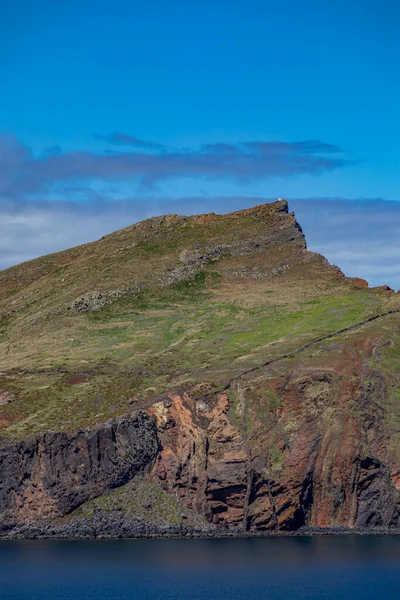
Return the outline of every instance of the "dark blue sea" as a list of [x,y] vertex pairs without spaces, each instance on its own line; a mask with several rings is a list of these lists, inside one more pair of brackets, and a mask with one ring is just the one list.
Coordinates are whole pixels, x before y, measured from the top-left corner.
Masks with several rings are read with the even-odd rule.
[[147,599],[242,600],[246,599],[301,600],[396,600],[400,599],[400,537],[330,537],[210,540],[30,541],[0,541],[0,600],[110,600]]

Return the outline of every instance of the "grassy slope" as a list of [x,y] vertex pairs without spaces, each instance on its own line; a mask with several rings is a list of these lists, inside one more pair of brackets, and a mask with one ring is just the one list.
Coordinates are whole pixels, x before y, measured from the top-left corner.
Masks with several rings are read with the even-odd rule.
[[111,490],[106,494],[93,500],[87,501],[63,520],[68,520],[72,517],[91,518],[98,511],[109,513],[117,511],[127,517],[138,518],[142,521],[156,525],[171,525],[200,526],[205,524],[205,520],[199,515],[188,509],[175,497],[162,489],[159,485],[144,480],[137,483],[129,483],[119,488]]
[[[279,214],[273,204],[256,209],[219,217],[214,215],[186,218],[174,216],[152,219],[105,237],[97,242],[38,259],[0,273],[0,390],[12,391],[16,400],[0,408],[2,435],[24,436],[49,429],[77,429],[125,412],[164,390],[193,386],[203,380],[217,388],[232,376],[273,356],[279,355],[325,333],[334,331],[394,305],[398,300],[369,290],[359,289],[319,257],[306,252],[297,243],[281,243],[238,256],[226,253],[202,265],[186,279],[166,285],[168,270],[183,264],[186,251],[223,244],[242,244],[292,223],[292,216]],[[73,315],[66,309],[75,298],[95,290],[109,295],[113,302],[94,312]]]

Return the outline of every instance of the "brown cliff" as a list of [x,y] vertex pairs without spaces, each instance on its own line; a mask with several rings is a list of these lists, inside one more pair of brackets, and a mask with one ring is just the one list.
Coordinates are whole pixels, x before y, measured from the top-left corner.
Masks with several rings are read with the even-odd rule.
[[[80,514],[84,535],[147,533],[142,520],[167,526],[178,521],[207,524],[204,531],[285,532],[307,528],[400,529],[400,362],[399,295],[368,288],[365,280],[349,279],[321,256],[307,250],[304,235],[284,200],[225,215],[169,216],[151,219],[88,244],[0,272],[0,525],[7,530],[46,522],[65,532]],[[91,514],[100,515],[91,530],[85,528]]]
[[[207,406],[185,395],[173,395],[149,410],[157,421],[162,448],[152,475],[168,491],[179,496],[187,506],[203,513],[209,521],[224,526],[240,526],[248,530],[292,531],[302,527],[400,528],[399,460],[390,455],[388,433],[385,426],[384,411],[380,407],[389,394],[384,381],[377,373],[362,371],[364,367],[358,357],[346,351],[344,356],[337,356],[318,368],[307,365],[293,371],[257,379],[253,386],[249,381],[235,384],[226,392],[221,393]],[[355,399],[359,404],[358,410],[354,408]]]
[[50,433],[38,438],[28,440],[4,447],[0,452],[0,514],[2,524],[49,519],[67,514],[84,502],[105,492],[105,490],[121,486],[138,474],[150,469],[158,451],[158,440],[154,423],[144,412],[139,412],[135,415],[113,420],[92,430],[79,432],[73,436],[69,436],[65,433]]

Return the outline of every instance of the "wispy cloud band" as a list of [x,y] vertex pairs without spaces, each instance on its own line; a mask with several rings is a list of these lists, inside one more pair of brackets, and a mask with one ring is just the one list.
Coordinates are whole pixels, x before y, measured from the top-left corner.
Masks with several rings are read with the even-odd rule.
[[[36,201],[0,201],[0,269],[35,257],[96,239],[105,234],[151,216],[173,212],[181,214],[197,214],[212,211],[222,213],[274,200],[251,197],[198,197],[194,198],[148,198],[145,202],[137,198],[114,202],[99,199],[87,203]],[[314,200],[300,199],[289,200],[289,208],[294,211],[305,233],[309,249],[320,253],[339,266],[347,275],[366,278],[372,285],[388,284],[397,289],[400,285],[400,202],[377,200],[362,201],[319,198]]]
[[130,180],[136,181],[143,187],[151,188],[160,182],[173,178],[229,179],[242,183],[257,179],[280,177],[289,177],[301,174],[319,174],[348,166],[352,163],[340,156],[341,149],[337,146],[316,140],[308,140],[294,143],[280,142],[247,141],[235,143],[207,143],[198,148],[167,148],[160,144],[144,141],[124,133],[115,133],[96,137],[109,145],[120,146],[118,150],[104,149],[98,152],[79,150],[64,152],[57,146],[48,149],[40,156],[36,156],[31,149],[22,143],[13,134],[0,134],[0,197],[9,198],[39,196],[75,184],[89,184],[94,181],[113,182]]

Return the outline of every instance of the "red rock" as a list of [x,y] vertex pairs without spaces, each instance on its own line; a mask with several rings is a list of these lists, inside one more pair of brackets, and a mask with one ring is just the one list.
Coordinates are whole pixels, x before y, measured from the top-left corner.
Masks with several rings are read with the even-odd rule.
[[[208,401],[211,408],[200,416],[190,395],[173,394],[167,401],[154,405],[148,411],[156,417],[162,449],[152,477],[168,491],[182,498],[185,505],[201,513],[212,523],[224,526],[242,526],[251,530],[295,530],[302,526],[321,527],[337,527],[399,526],[400,500],[400,465],[389,460],[387,435],[383,419],[376,415],[371,422],[369,415],[374,408],[375,397],[384,398],[389,392],[384,381],[373,373],[361,357],[370,355],[372,350],[371,340],[366,339],[356,345],[348,347],[324,368],[318,367],[311,361],[308,367],[289,373],[286,378],[266,379],[261,387],[273,393],[279,392],[281,404],[277,409],[264,410],[255,397],[246,399],[246,392],[236,387]],[[351,407],[356,397],[364,397],[363,413],[355,413]],[[374,389],[373,394],[365,396],[364,385],[366,379]],[[175,426],[167,430],[164,425],[172,419]],[[370,433],[366,442],[365,431],[366,422]],[[245,411],[245,418],[240,417],[240,411]]]
[[356,277],[351,278],[351,279],[355,285],[356,285],[359,287],[368,288],[369,284],[367,283],[369,282],[364,279]]
[[387,292],[394,293],[394,290],[387,285],[383,285],[379,286],[376,286],[370,289],[372,289],[376,291],[383,291]]

